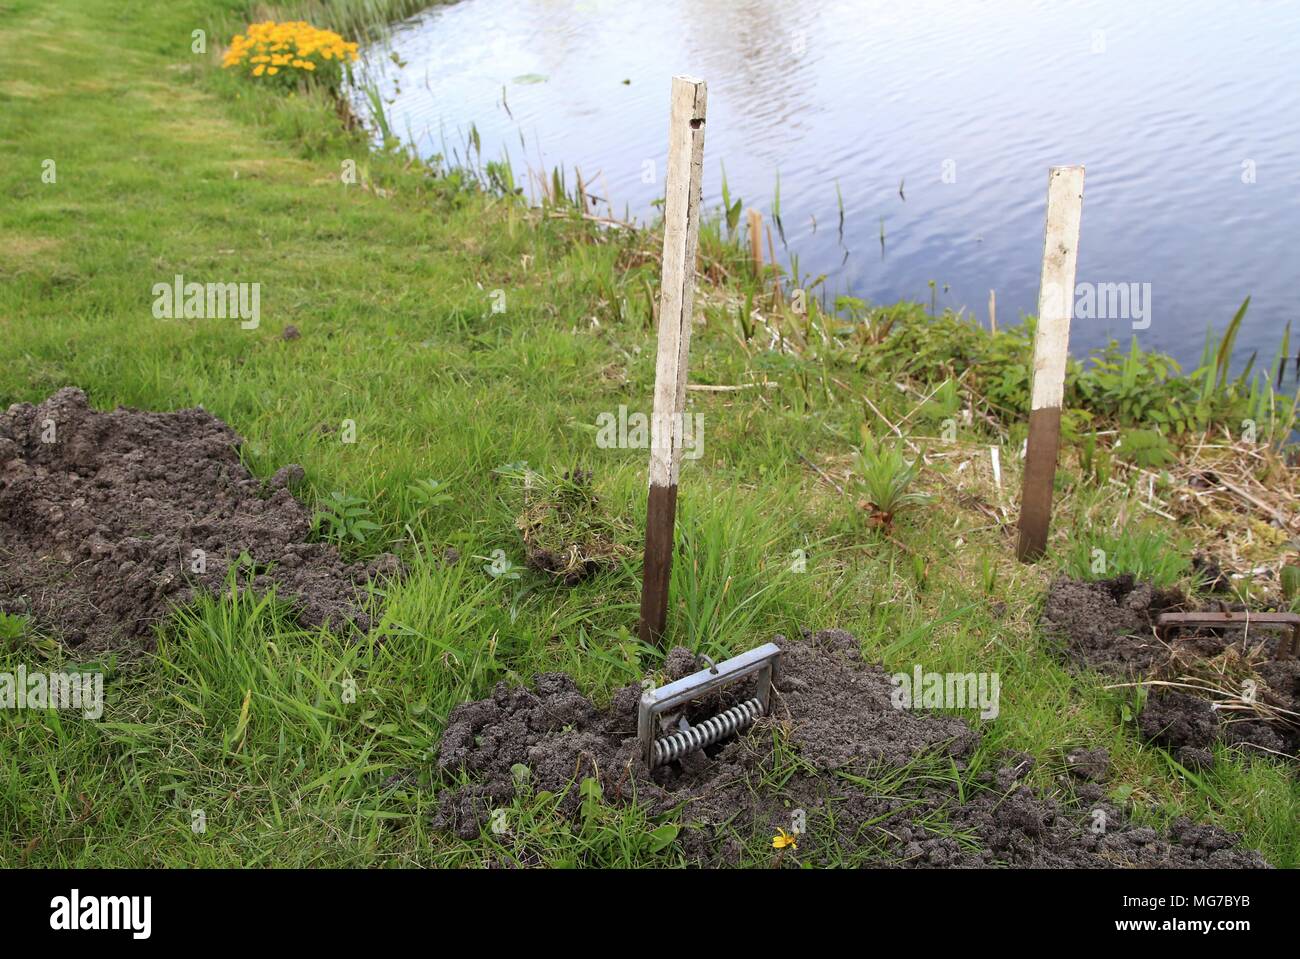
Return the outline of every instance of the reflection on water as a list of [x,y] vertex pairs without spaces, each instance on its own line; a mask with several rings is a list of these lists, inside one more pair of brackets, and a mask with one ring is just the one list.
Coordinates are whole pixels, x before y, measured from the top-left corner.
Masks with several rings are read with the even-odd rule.
[[[1224,326],[1247,293],[1254,299],[1238,343],[1242,361],[1255,349],[1270,359],[1287,320],[1300,319],[1294,294],[1300,234],[1300,4],[1102,1],[973,3],[931,0],[803,0],[465,0],[412,18],[369,60],[381,69],[394,127],[427,154],[462,155],[470,123],[479,131],[485,160],[508,155],[517,170],[579,167],[591,191],[609,200],[616,215],[651,216],[663,182],[645,182],[664,167],[669,77],[684,72],[709,81],[705,200],[719,203],[723,165],[732,194],[770,215],[778,180],[785,237],[804,274],[826,274],[829,290],[881,301],[930,298],[930,280],[938,283],[938,302],[984,315],[989,289],[996,288],[1001,322],[1035,308],[1048,165],[1081,162],[1087,166],[1079,282],[1151,284],[1149,326],[1137,332],[1140,344],[1195,360],[1208,323]],[[1133,318],[1102,317],[1075,322],[1074,351],[1133,333]],[[847,217],[841,242],[837,184]]]

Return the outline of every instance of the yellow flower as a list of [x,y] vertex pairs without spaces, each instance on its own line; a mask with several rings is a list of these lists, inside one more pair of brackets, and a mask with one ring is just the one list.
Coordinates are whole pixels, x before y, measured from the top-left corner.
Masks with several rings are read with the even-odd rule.
[[261,76],[266,69],[265,65],[260,64],[254,68],[253,72],[253,76]]
[[778,828],[777,835],[773,837],[772,842],[773,848],[780,850],[788,847],[797,849],[797,839],[795,835],[786,832],[784,829]]
[[253,71],[254,76],[275,75],[282,66],[312,72],[328,61],[353,62],[359,59],[359,44],[346,40],[334,31],[319,29],[304,21],[287,21],[282,23],[266,20],[250,24],[244,33],[236,34],[222,57],[222,66],[226,68],[243,65],[262,67]]

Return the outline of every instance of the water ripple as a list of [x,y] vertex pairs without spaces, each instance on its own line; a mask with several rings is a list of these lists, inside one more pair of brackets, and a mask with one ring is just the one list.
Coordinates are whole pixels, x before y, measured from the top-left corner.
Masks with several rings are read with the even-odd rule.
[[[806,0],[795,8],[775,0],[663,0],[639,5],[616,0],[465,0],[419,14],[396,31],[389,47],[369,52],[397,132],[409,131],[424,152],[464,155],[467,130],[477,127],[486,160],[509,155],[522,182],[522,168],[578,167],[615,208],[649,216],[663,183],[644,181],[647,164],[662,172],[669,76],[689,72],[710,82],[705,201],[717,203],[724,163],[731,192],[770,216],[778,175],[786,237],[806,273],[828,273],[831,289],[882,301],[905,295],[928,300],[930,280],[949,285],[939,302],[983,312],[989,288],[997,288],[1000,314],[1010,317],[1035,308],[1047,166],[1074,161],[1088,165],[1079,279],[1152,282],[1157,312],[1142,342],[1193,360],[1208,321],[1223,325],[1247,292],[1254,296],[1239,348],[1271,356],[1284,322],[1297,318],[1289,287],[1296,273],[1295,235],[1300,226],[1300,89],[1293,66],[1300,60],[1300,7],[1257,4],[1223,9],[1211,0],[1120,2],[1116,0],[1000,0],[995,4],[961,4],[939,0]],[[1080,322],[1073,338],[1076,349],[1128,332],[1124,321]],[[837,182],[847,214],[843,245],[838,236]],[[400,70],[386,58],[391,49],[406,63]]]

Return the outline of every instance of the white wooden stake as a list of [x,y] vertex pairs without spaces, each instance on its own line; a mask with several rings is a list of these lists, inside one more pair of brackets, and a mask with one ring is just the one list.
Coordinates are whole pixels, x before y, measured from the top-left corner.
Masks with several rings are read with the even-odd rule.
[[702,177],[706,91],[704,81],[679,75],[672,80],[668,160],[664,212],[664,242],[655,388],[652,418],[645,558],[639,634],[645,642],[657,642],[666,625],[677,490],[683,441],[681,429],[687,383]]

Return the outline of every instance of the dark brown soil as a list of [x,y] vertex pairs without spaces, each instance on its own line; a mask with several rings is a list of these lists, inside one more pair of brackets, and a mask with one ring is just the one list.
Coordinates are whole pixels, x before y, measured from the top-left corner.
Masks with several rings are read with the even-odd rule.
[[535,546],[525,541],[525,558],[528,568],[554,576],[559,582],[566,586],[575,586],[597,575],[605,567],[595,560],[582,558],[579,544],[574,544],[570,549],[561,551]]
[[[311,516],[287,488],[303,477],[301,466],[285,466],[265,486],[244,467],[237,453],[241,440],[224,422],[200,408],[160,414],[123,408],[107,413],[92,411],[80,389],[64,388],[39,405],[17,404],[0,415],[0,610],[30,615],[36,624],[83,651],[151,647],[152,629],[174,605],[190,601],[196,589],[220,590],[230,564],[247,552],[256,589],[270,589],[291,602],[302,625],[369,628],[368,618],[360,607],[360,590],[371,576],[398,573],[398,560],[386,554],[368,565],[347,564],[332,545],[307,542]],[[195,549],[206,551],[204,572],[192,570]]]
[[1103,748],[1095,749],[1077,749],[1067,754],[1066,759],[1067,768],[1073,775],[1090,782],[1103,782],[1108,778],[1110,769],[1110,758],[1108,752]]
[[1175,591],[1157,592],[1148,584],[1137,584],[1131,576],[1122,576],[1112,580],[1086,582],[1064,579],[1056,581],[1049,590],[1043,616],[1045,629],[1051,638],[1059,640],[1059,650],[1070,664],[1082,668],[1091,668],[1112,675],[1133,677],[1149,674],[1155,666],[1168,658],[1168,650],[1155,636],[1155,623],[1158,613],[1183,609],[1183,597]]
[[[1173,751],[1185,765],[1202,766],[1212,762],[1212,748],[1217,741],[1294,758],[1300,753],[1300,726],[1286,720],[1277,710],[1300,713],[1300,659],[1276,660],[1286,634],[1277,630],[1254,628],[1248,636],[1241,627],[1182,630],[1168,645],[1157,637],[1155,627],[1158,613],[1193,608],[1177,591],[1157,591],[1127,575],[1110,580],[1089,582],[1061,579],[1050,587],[1043,615],[1044,630],[1065,662],[1076,668],[1094,669],[1120,681],[1152,680],[1221,689],[1219,694],[1180,687],[1153,685],[1137,719],[1142,736]],[[1262,708],[1252,709],[1238,700],[1248,681],[1254,685],[1254,698]]]
[[[1133,825],[1094,782],[1066,786],[1057,797],[1040,796],[1023,783],[1034,759],[1018,755],[972,777],[962,792],[945,772],[970,769],[981,735],[955,717],[894,709],[886,672],[862,661],[858,641],[842,630],[826,630],[793,642],[775,638],[785,653],[772,713],[747,734],[650,773],[639,757],[635,736],[638,685],[619,690],[608,710],[597,710],[566,674],[544,674],[532,690],[499,684],[490,698],[453,709],[441,742],[438,765],[449,781],[463,772],[470,782],[441,791],[434,826],[469,839],[477,838],[497,808],[508,808],[521,787],[562,794],[561,811],[573,816],[581,805],[576,783],[597,776],[607,802],[639,801],[654,815],[675,813],[685,827],[676,842],[688,862],[710,865],[742,863],[780,829],[791,831],[800,808],[807,819],[796,849],[781,853],[782,865],[854,862],[931,867],[1011,865],[1066,868],[1116,866],[1267,866],[1258,853],[1237,848],[1236,837],[1214,827],[1178,821],[1167,834]],[[700,668],[689,652],[675,649],[666,663],[670,678]],[[1105,778],[1109,761],[1099,749],[1079,758],[1091,777]],[[788,748],[774,747],[774,730],[779,730]],[[710,713],[726,701],[701,709]]]

